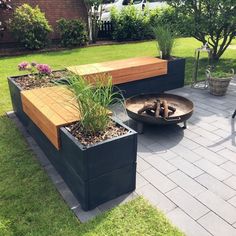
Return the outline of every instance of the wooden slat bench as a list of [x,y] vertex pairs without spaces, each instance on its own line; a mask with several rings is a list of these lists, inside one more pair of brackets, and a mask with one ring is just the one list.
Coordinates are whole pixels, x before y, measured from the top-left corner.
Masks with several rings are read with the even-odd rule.
[[98,63],[84,65],[74,66],[67,67],[67,70],[81,76],[91,81],[98,76],[102,74],[109,74],[112,78],[113,84],[116,85],[144,79],[158,76],[167,74],[167,61],[161,59],[150,57],[142,57],[140,58],[134,58]]
[[21,95],[23,110],[31,119],[41,130],[58,150],[60,147],[60,141],[58,131],[60,127],[80,120],[80,115],[78,111],[75,107],[77,102],[73,98],[73,94],[69,90],[62,86],[54,86],[56,87],[38,88],[40,89],[26,90],[21,92]]

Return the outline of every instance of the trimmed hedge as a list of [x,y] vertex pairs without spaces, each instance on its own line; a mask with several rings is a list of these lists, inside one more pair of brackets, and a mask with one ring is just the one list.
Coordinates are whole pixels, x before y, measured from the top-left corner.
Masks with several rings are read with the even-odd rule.
[[17,7],[14,13],[12,18],[9,22],[9,29],[13,34],[16,39],[20,42],[27,48],[32,49],[39,49],[45,47],[48,41],[48,35],[52,30],[52,29],[47,20],[44,13],[43,13],[37,5],[34,9],[29,4],[24,4],[21,6]]
[[157,9],[151,10],[146,9],[143,11],[139,10],[132,5],[125,7],[120,11],[115,10],[117,9],[112,9],[111,14],[111,21],[113,25],[113,31],[112,35],[113,39],[118,41],[141,40],[155,38],[153,32],[153,27],[162,26],[167,26],[170,30],[175,32],[176,35],[181,36],[186,36],[186,29],[183,29],[182,24],[183,16],[178,15],[175,10],[171,7],[155,8]]
[[86,28],[86,26],[82,20],[78,19],[68,20],[64,19],[60,19],[58,22],[57,20],[59,32],[61,37],[61,42],[62,46],[66,47],[77,46],[82,46],[87,44],[88,40],[88,34]]

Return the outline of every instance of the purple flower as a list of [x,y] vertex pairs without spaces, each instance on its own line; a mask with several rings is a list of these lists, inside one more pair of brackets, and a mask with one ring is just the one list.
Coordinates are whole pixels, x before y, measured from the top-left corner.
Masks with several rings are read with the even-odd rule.
[[27,62],[20,62],[22,63],[18,64],[18,68],[20,71],[23,70],[28,70],[29,66],[29,63]]
[[50,67],[46,64],[37,64],[36,67],[38,71],[40,74],[44,74],[48,75],[51,74],[52,71]]

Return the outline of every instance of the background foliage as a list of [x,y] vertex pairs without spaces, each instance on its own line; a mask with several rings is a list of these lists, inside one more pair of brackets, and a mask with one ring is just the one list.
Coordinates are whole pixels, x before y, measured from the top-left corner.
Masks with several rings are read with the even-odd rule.
[[39,49],[45,47],[45,46],[48,41],[48,35],[52,30],[52,29],[47,20],[44,13],[43,14],[37,5],[35,8],[33,8],[27,4],[23,4],[22,6],[17,7],[14,13],[12,18],[9,22],[9,28],[10,30],[13,34],[16,39],[23,44],[26,48],[33,49]]
[[217,60],[221,57],[236,35],[236,0],[203,0],[199,1],[193,0],[166,0],[175,10],[178,17],[176,18],[181,25],[182,23],[182,29],[186,31],[191,36],[195,38],[204,44],[208,42],[208,43],[213,49],[213,59]]
[[60,19],[57,23],[58,23],[58,27],[60,34],[61,38],[60,41],[62,45],[66,47],[73,46],[79,46],[86,45],[88,41],[88,36],[86,26],[83,21],[79,20],[81,19],[68,20],[64,19]]

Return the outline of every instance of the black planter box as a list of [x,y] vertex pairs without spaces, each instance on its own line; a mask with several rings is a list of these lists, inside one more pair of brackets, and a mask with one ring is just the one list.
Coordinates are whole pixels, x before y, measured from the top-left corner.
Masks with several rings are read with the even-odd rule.
[[22,105],[21,94],[22,88],[16,84],[15,79],[20,77],[22,76],[15,76],[13,77],[8,78],[8,82],[10,93],[13,109],[15,113],[24,126],[26,126],[29,120],[28,116],[24,113]]
[[[60,128],[61,146],[61,154],[63,160],[71,173],[67,173],[63,172],[64,178],[67,182],[75,196],[79,199],[83,209],[91,209],[102,203],[117,197],[125,193],[131,192],[135,189],[136,169],[137,143],[137,133],[115,119],[115,122],[119,125],[125,127],[129,132],[125,135],[107,140],[91,146],[87,148],[81,145],[79,141],[74,138],[65,128]],[[75,179],[79,180],[80,184],[72,185],[71,184]],[[73,176],[69,175],[73,172]]]
[[124,194],[135,190],[136,180],[136,169],[137,147],[137,133],[117,120],[115,120],[118,124],[128,129],[130,131],[125,135],[99,143],[88,148],[84,148],[64,127],[60,128],[61,149],[58,151],[38,127],[30,120],[27,126],[27,129],[32,136],[43,150],[52,164],[67,184],[75,196],[79,201],[84,210],[90,210],[103,203]]
[[64,127],[60,128],[60,133],[61,149],[57,150],[55,147],[44,134],[23,111],[20,93],[22,89],[13,80],[18,77],[13,77],[8,79],[11,96],[14,111],[22,123],[44,152],[52,164],[67,184],[75,196],[79,201],[84,210],[90,210],[105,202],[115,198],[121,195],[135,190],[136,180],[137,137],[137,133],[122,123],[115,119],[116,123],[126,128],[129,132],[125,135],[99,143],[88,148],[84,148]]
[[134,81],[118,85],[116,85],[117,89],[115,90],[121,90],[125,98],[131,97],[137,95],[141,93],[145,94],[154,93],[161,93],[170,90],[182,87],[184,86],[185,74],[185,59],[181,58],[176,58],[173,60],[169,60],[168,63],[168,73],[165,75],[158,76],[145,79],[141,80]]

